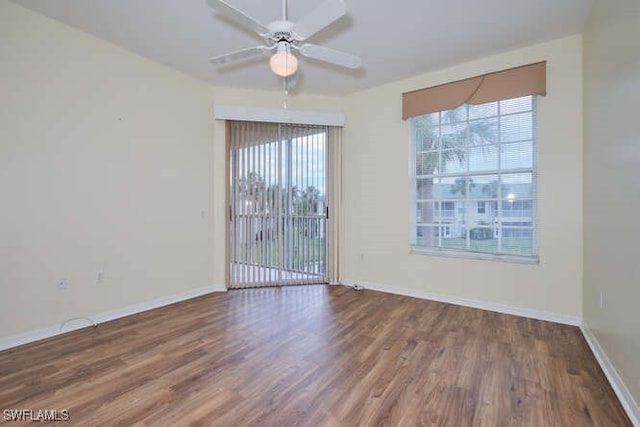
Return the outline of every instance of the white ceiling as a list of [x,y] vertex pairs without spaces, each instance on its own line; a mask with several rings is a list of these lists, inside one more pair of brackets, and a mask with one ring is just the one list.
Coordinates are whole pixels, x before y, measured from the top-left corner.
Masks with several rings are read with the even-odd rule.
[[[360,56],[365,64],[360,70],[346,70],[305,58],[301,58],[295,92],[335,95],[342,95],[485,56],[577,33],[582,29],[594,0],[399,0],[393,1],[347,0],[348,14],[314,36],[308,41]],[[218,86],[239,87],[253,89],[280,90],[282,83],[268,68],[268,55],[227,66],[213,66],[208,61],[209,57],[263,43],[259,37],[225,18],[215,15],[203,0],[11,0],[19,4],[63,22],[146,57]],[[226,0],[265,24],[281,18],[282,0]],[[289,0],[289,20],[295,21],[314,8],[320,0]]]

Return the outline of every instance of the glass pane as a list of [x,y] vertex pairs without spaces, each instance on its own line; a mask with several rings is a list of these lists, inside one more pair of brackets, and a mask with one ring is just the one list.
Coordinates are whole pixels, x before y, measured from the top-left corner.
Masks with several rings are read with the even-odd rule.
[[533,255],[533,232],[531,229],[523,228],[502,228],[502,240],[501,244],[503,253],[528,256],[526,255]]
[[[485,227],[487,226],[491,226],[494,224],[493,219],[493,201],[484,199],[486,200],[475,201],[471,201],[471,206],[469,211],[468,220],[469,225],[470,223],[470,228],[481,226]],[[474,191],[474,195],[479,195],[482,191]]]
[[500,182],[497,175],[480,175],[478,176],[470,176],[469,178],[473,183],[471,190],[470,197],[472,205],[469,211],[468,220],[471,229],[475,226],[493,226],[497,223],[498,215],[498,206],[497,199],[500,189]]
[[528,112],[529,113],[523,113],[506,116],[501,117],[500,137],[502,142],[506,142],[526,140],[532,139],[533,131],[532,114]]
[[455,178],[451,177],[445,178],[438,178],[434,179],[433,192],[433,199],[437,200],[450,199],[452,198],[450,191],[451,186],[454,182]]
[[526,168],[533,168],[533,145],[532,141],[524,141],[526,142],[512,143],[502,145],[501,158],[501,169]]
[[425,128],[433,126],[437,126],[439,123],[439,112],[434,112],[436,113],[432,113],[419,116],[412,117],[412,123],[415,127],[417,129],[421,128]]
[[422,224],[429,224],[433,223],[434,217],[434,206],[438,206],[439,204],[432,201],[426,202],[417,202],[416,222],[421,225]]
[[463,249],[467,249],[467,245],[466,238],[454,237],[456,238],[443,238],[440,246],[444,248]]
[[496,118],[491,118],[487,119],[475,120],[469,122],[469,144],[473,145],[490,144],[495,144],[498,140],[497,136],[498,134],[498,122]]
[[435,173],[439,169],[438,166],[439,152],[425,152],[421,153],[416,153],[416,176],[427,175],[431,175]]
[[517,98],[506,100],[500,101],[500,110],[501,114],[507,114],[528,111],[532,109],[532,96],[524,96],[526,97]]
[[[417,226],[416,229],[416,244],[419,245],[426,246],[430,246],[432,240],[429,235],[431,228],[432,227],[422,226]],[[427,236],[426,238],[424,237]]]
[[[477,228],[470,231],[470,244],[469,249],[473,251],[479,252],[490,253],[498,253],[498,241],[496,237],[495,229],[487,228],[481,227],[483,228]],[[477,238],[472,237],[475,235]]]
[[533,196],[533,177],[531,173],[524,173],[520,174],[504,174],[501,176],[502,186],[502,190],[501,192],[503,200],[512,200],[531,199]]
[[533,205],[532,200],[525,200],[510,198],[513,193],[507,194],[507,200],[502,200],[502,212],[503,222],[510,218],[515,218],[515,219],[531,221],[532,215],[532,207]]
[[456,217],[456,201],[450,201],[435,202],[433,206],[434,206],[434,217],[436,222],[443,219],[451,219]]
[[426,151],[430,150],[434,150],[438,148],[438,127],[429,127],[425,128],[415,129],[415,134],[416,152]]
[[463,149],[466,145],[466,123],[458,123],[456,124],[446,124],[441,127],[441,136],[440,140],[441,148],[445,150],[448,149]]
[[452,183],[448,184],[448,189],[449,198],[454,199],[463,199],[468,197],[472,197],[475,192],[477,185],[471,177],[459,177],[454,179]]
[[469,149],[469,171],[474,172],[488,170],[498,170],[498,161],[497,146],[491,145],[486,145],[488,146],[474,147]]
[[467,171],[467,156],[466,149],[462,149],[460,150],[446,150],[442,151],[442,159],[443,165],[441,172],[444,173],[459,173]]
[[471,227],[469,232],[469,236],[471,240],[482,241],[490,240],[494,239],[495,234],[495,228],[484,225],[478,225]]
[[463,122],[467,120],[467,106],[468,105],[464,104],[454,109],[441,112],[441,119],[442,123],[450,123]]
[[416,181],[416,195],[417,199],[421,200],[428,199],[433,199],[433,192],[434,184],[432,178],[418,178]]
[[492,198],[495,191],[497,191],[498,183],[498,177],[495,173],[490,175],[472,175],[465,177],[469,182],[469,198],[478,200],[483,199],[488,199]]
[[469,119],[473,119],[489,117],[496,116],[498,109],[497,110],[498,102],[493,102],[489,103],[476,105],[469,105]]
[[444,223],[439,225],[423,226],[417,226],[416,244],[423,246],[434,247],[439,247],[446,246],[442,243],[450,239],[448,237],[451,233],[451,225]]

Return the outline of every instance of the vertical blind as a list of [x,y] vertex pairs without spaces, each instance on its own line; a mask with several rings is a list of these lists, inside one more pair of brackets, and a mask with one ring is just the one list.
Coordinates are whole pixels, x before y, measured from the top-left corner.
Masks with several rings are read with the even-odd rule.
[[340,129],[325,126],[295,125],[257,122],[229,121],[228,130],[230,183],[229,188],[229,288],[235,288],[328,282],[336,269],[331,249],[335,244],[335,226],[328,224],[328,217],[334,212],[328,208],[335,179],[330,178],[331,140],[339,137]]

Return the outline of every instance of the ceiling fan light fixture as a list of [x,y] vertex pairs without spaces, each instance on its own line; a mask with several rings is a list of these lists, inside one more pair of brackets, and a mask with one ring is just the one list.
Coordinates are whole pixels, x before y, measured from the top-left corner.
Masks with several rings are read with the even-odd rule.
[[288,42],[282,41],[278,43],[277,52],[272,55],[270,59],[270,65],[272,72],[281,77],[287,77],[296,73],[298,66],[298,62],[296,57],[290,53],[290,46]]

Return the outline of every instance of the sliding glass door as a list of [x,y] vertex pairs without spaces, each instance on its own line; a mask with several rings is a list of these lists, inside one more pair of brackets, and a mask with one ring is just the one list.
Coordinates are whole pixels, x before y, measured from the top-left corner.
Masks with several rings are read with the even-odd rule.
[[229,137],[230,184],[229,189],[230,216],[229,221],[229,288],[237,288],[327,282],[327,224],[328,218],[327,199],[328,127],[246,122],[230,122],[228,129]]

